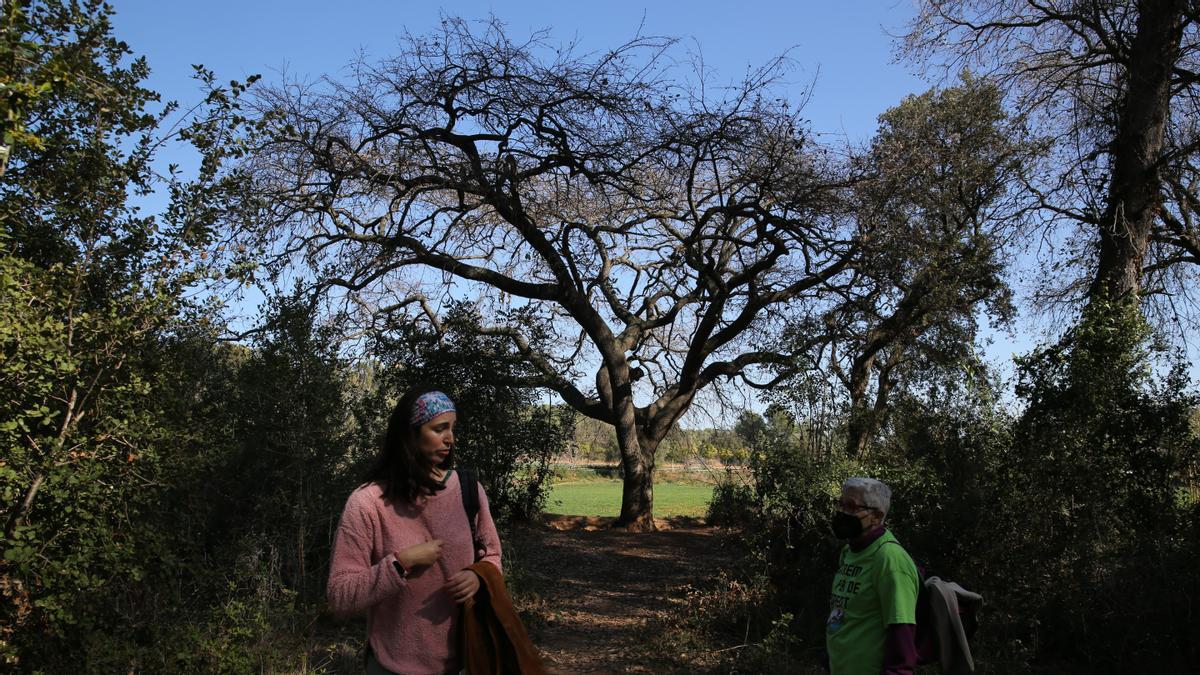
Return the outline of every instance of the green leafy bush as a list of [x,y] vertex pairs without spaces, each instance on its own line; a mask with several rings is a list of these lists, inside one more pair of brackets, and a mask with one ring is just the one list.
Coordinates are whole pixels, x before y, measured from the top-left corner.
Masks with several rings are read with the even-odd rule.
[[1195,532],[1195,511],[1182,508],[1175,494],[1195,480],[1200,445],[1192,419],[1198,406],[1195,395],[1188,392],[1184,366],[1178,361],[1163,375],[1156,375],[1151,356],[1157,350],[1137,306],[1129,301],[1118,303],[1095,302],[1083,314],[1080,322],[1058,345],[1036,351],[1020,363],[1022,379],[1017,391],[1029,404],[1014,427],[1012,447],[994,483],[993,499],[980,524],[979,562],[996,578],[1005,580],[1001,610],[1012,639],[1032,646],[1041,658],[1084,664],[1091,672],[1148,669],[1159,672],[1179,672],[1200,657],[1194,638],[1197,627],[1188,599],[1200,591],[1196,576],[1181,566],[1200,552]]
[[709,524],[728,526],[745,526],[751,524],[755,516],[753,489],[748,485],[743,483],[730,473],[716,483],[707,510],[706,519]]

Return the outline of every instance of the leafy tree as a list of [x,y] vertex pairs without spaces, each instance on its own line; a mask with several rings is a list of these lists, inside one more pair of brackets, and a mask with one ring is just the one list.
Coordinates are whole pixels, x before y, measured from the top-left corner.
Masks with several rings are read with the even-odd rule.
[[155,151],[167,136],[159,127],[171,104],[157,116],[148,111],[159,97],[141,85],[149,67],[111,34],[111,8],[99,1],[63,2],[48,0],[4,4],[3,51],[5,80],[29,83],[18,106],[8,98],[4,131],[11,142],[8,166],[0,181],[0,397],[0,497],[3,501],[3,561],[0,565],[0,663],[27,670],[78,667],[81,653],[107,649],[105,630],[132,617],[139,584],[170,556],[172,531],[158,528],[166,462],[161,443],[166,425],[158,399],[163,346],[184,304],[183,291],[204,273],[205,263],[190,213],[177,203],[159,218],[141,213],[136,202],[164,183],[174,197],[193,192],[173,178],[163,182],[151,169]]
[[356,479],[344,467],[351,448],[347,364],[340,356],[331,323],[316,325],[313,308],[295,298],[274,299],[264,318],[264,331],[257,334],[245,363],[239,368],[232,408],[237,447],[221,471],[231,476],[255,476],[254,480],[233,480],[227,488],[214,530],[228,537],[256,537],[280,557],[280,580],[306,600],[323,597],[323,583],[319,582],[328,568],[329,534]]
[[872,234],[852,266],[855,280],[845,286],[833,307],[822,315],[821,322],[833,328],[836,336],[825,346],[828,366],[846,389],[850,405],[845,450],[853,457],[864,453],[889,410],[892,392],[921,377],[954,380],[966,370],[983,371],[976,359],[977,315],[984,311],[996,321],[1010,320],[1013,310],[1004,274],[1004,247],[1017,235],[1022,204],[1009,192],[1031,149],[1018,126],[1006,120],[998,89],[965,73],[959,86],[910,97],[881,115],[879,130],[866,157],[868,179],[855,186],[860,218],[869,220]]
[[746,445],[754,445],[758,440],[766,431],[766,423],[761,415],[750,411],[743,411],[739,416],[734,428],[734,432]]
[[7,252],[0,259],[0,352],[3,356],[0,385],[5,394],[0,410],[0,437],[4,459],[0,464],[0,489],[6,513],[0,581],[5,606],[0,617],[0,658],[11,665],[19,663],[22,651],[36,649],[36,633],[62,638],[77,624],[86,630],[95,619],[88,597],[109,584],[114,571],[135,579],[144,572],[138,528],[127,521],[127,515],[153,506],[138,493],[152,478],[157,459],[147,443],[147,426],[154,424],[143,406],[148,382],[133,353],[159,318],[156,303],[135,296],[84,309],[77,304],[72,281],[61,268],[42,269]]
[[763,348],[761,338],[791,307],[808,302],[846,269],[854,249],[854,227],[834,217],[838,180],[824,154],[811,145],[798,110],[769,94],[779,63],[730,88],[690,88],[669,77],[668,40],[641,38],[602,55],[582,57],[537,35],[525,43],[513,42],[494,21],[476,33],[460,20],[447,19],[440,34],[408,39],[400,55],[378,64],[356,64],[353,81],[316,88],[282,86],[259,93],[255,128],[241,141],[249,154],[229,170],[244,209],[225,223],[251,251],[261,251],[271,270],[303,260],[323,287],[378,316],[420,306],[430,316],[432,301],[449,289],[490,297],[483,332],[507,337],[533,369],[523,375],[523,385],[549,388],[582,414],[615,426],[625,479],[620,522],[632,528],[652,528],[652,473],[658,446],[703,388],[738,378],[749,383],[763,366],[794,363],[785,355]]
[[32,72],[30,66],[40,62],[38,51],[41,45],[25,39],[28,26],[23,3],[7,2],[0,8],[0,60],[5,66],[0,72],[0,91],[4,92],[0,99],[0,177],[5,172],[14,145],[37,145],[38,139],[25,130],[23,117],[30,106],[48,87],[46,72],[39,70]]
[[0,467],[0,490],[4,503],[4,561],[0,566],[4,607],[0,617],[0,656],[13,665],[25,654],[54,654],[53,639],[94,627],[106,610],[99,596],[116,579],[139,579],[149,561],[142,555],[154,537],[140,529],[137,515],[154,506],[153,489],[158,458],[150,442],[157,426],[147,399],[153,378],[145,359],[176,307],[178,292],[189,279],[187,244],[130,205],[130,197],[149,189],[152,136],[158,120],[145,109],[157,96],[137,84],[148,74],[143,60],[128,60],[129,49],[110,35],[109,9],[99,3],[28,2],[17,9],[5,4],[6,18],[21,20],[7,26],[6,38],[22,45],[19,59],[23,70],[56,72],[27,103],[20,140],[13,145],[8,169],[0,183],[0,260],[3,313],[0,344],[3,362],[0,436],[5,460]]

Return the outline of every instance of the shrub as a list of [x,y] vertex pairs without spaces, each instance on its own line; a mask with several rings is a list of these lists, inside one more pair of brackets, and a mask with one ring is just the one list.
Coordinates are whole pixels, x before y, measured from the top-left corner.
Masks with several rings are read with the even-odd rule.
[[750,526],[756,514],[754,492],[752,488],[727,471],[725,475],[715,484],[707,510],[706,519],[710,524],[726,526]]
[[996,484],[990,518],[981,522],[981,564],[1005,584],[1006,627],[1012,638],[1033,646],[1042,658],[1082,664],[1089,672],[1146,670],[1177,673],[1200,658],[1195,637],[1197,626],[1189,601],[1200,585],[1180,564],[1200,551],[1195,537],[1195,511],[1182,508],[1174,495],[1195,473],[1200,446],[1191,420],[1198,400],[1186,391],[1185,366],[1178,362],[1164,376],[1155,376],[1151,355],[1158,350],[1138,309],[1132,302],[1094,302],[1060,343],[1023,358],[1018,393],[1029,405],[1015,425],[1013,444]]

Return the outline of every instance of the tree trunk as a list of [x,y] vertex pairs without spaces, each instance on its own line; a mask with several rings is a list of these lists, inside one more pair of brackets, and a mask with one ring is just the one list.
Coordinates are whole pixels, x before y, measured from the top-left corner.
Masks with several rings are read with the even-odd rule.
[[866,407],[866,396],[871,372],[875,359],[874,355],[864,358],[855,358],[848,383],[848,391],[850,398],[850,407],[845,450],[848,457],[859,457],[868,444],[872,435],[871,422],[872,412]]
[[[626,378],[620,378],[626,381],[611,381],[612,401],[615,414],[615,426],[619,450],[621,454],[624,477],[621,512],[616,524],[632,531],[651,531],[655,529],[652,513],[653,503],[652,475],[654,462],[653,451],[647,453],[642,446],[632,394],[632,383]],[[612,377],[613,370],[609,370],[607,376]],[[617,371],[626,376],[627,371]]]
[[622,447],[622,460],[624,474],[621,513],[616,524],[624,527],[631,531],[644,532],[656,530],[653,518],[653,483],[654,453],[645,451],[635,439],[635,448],[629,454]]
[[872,428],[871,412],[865,405],[863,400],[852,402],[847,429],[845,451],[848,457],[856,458],[862,456],[870,442],[873,435]]
[[1103,298],[1116,299],[1140,294],[1143,263],[1160,199],[1159,165],[1170,107],[1172,71],[1180,56],[1186,0],[1143,0],[1138,6],[1137,32],[1130,50],[1127,75],[1128,81],[1112,146],[1112,175],[1107,203],[1099,229],[1099,254],[1097,272],[1089,291],[1089,300]]
[[[894,352],[887,361],[879,361],[876,356],[856,360],[849,382],[851,405],[847,436],[846,451],[849,457],[864,457],[880,428],[888,411],[888,403],[893,384],[891,373],[895,363]],[[875,399],[872,407],[867,407],[867,390],[872,370],[877,371]]]

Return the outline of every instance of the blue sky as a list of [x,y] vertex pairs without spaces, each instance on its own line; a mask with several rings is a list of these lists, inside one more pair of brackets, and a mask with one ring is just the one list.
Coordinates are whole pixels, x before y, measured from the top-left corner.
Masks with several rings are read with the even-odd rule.
[[460,2],[450,4],[366,1],[330,2],[264,0],[187,2],[156,0],[114,0],[116,33],[150,61],[153,72],[149,86],[182,103],[197,100],[190,64],[203,63],[227,80],[261,72],[268,81],[283,71],[301,79],[336,73],[361,50],[371,58],[394,53],[398,37],[406,31],[419,34],[435,30],[442,13],[478,20],[493,14],[506,23],[514,37],[549,28],[554,39],[566,42],[578,39],[587,50],[611,48],[641,33],[681,38],[683,47],[697,52],[724,78],[736,79],[750,66],[757,66],[787,51],[797,64],[788,93],[797,101],[811,83],[816,87],[806,109],[816,131],[864,141],[873,134],[877,115],[907,94],[925,90],[929,85],[913,75],[911,66],[893,64],[891,34],[900,32],[913,11],[908,1],[808,2],[661,2],[653,4],[621,2]]
[[[935,83],[917,76],[914,65],[895,62],[893,35],[901,33],[914,10],[909,0],[861,0],[854,2],[661,2],[652,4],[625,2],[461,2],[450,4],[366,1],[328,2],[265,0],[182,2],[166,0],[115,0],[115,32],[137,53],[146,56],[153,71],[148,86],[188,107],[202,96],[192,78],[192,64],[204,63],[225,81],[261,72],[266,81],[277,80],[284,71],[293,79],[314,79],[327,74],[334,77],[360,52],[371,58],[393,55],[403,32],[422,34],[436,29],[442,14],[482,20],[493,14],[507,24],[511,36],[518,37],[547,28],[556,42],[578,41],[585,51],[598,51],[618,45],[639,34],[678,37],[683,49],[703,56],[706,66],[716,70],[719,80],[736,80],[749,69],[786,52],[795,64],[784,93],[797,103],[812,89],[804,110],[814,130],[830,142],[864,143],[874,134],[877,116],[909,94],[924,91]],[[985,350],[992,364],[1008,374],[1011,355],[1028,351],[1034,339],[1025,335],[1038,323],[1025,312],[1018,322],[1022,335],[988,334],[995,342]]]

